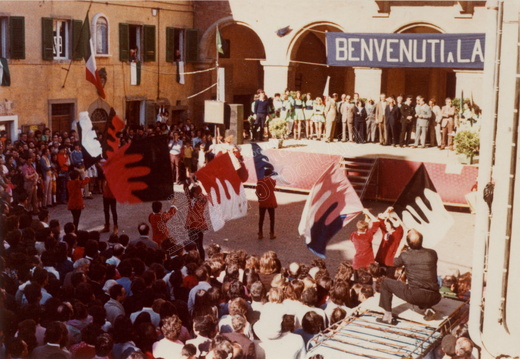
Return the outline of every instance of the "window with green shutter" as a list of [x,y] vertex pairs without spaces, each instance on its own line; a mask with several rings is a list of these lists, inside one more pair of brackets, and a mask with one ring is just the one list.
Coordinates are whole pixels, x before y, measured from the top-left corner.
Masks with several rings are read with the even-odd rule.
[[129,24],[123,23],[119,23],[119,43],[120,61],[126,62],[129,61],[129,52],[130,48],[129,41]]
[[10,47],[10,59],[25,59],[25,21],[24,17],[16,16],[12,16],[9,20]]
[[199,57],[198,38],[198,29],[187,29],[186,32],[186,62],[197,62]]
[[[83,56],[83,47],[82,40],[84,40],[84,36],[82,36],[82,31],[85,31],[87,34],[88,28],[83,29],[83,22],[80,20],[73,20],[72,23],[72,58],[74,61],[78,61],[82,60]],[[89,26],[87,23],[85,26]]]
[[53,18],[42,18],[42,60],[53,60],[54,55],[53,54]]
[[175,60],[175,45],[174,41],[175,37],[175,28],[170,27],[166,27],[166,62],[174,62]]
[[144,41],[143,44],[144,51],[143,61],[148,62],[155,61],[156,45],[156,37],[155,33],[156,27],[153,25],[144,25],[143,28]]

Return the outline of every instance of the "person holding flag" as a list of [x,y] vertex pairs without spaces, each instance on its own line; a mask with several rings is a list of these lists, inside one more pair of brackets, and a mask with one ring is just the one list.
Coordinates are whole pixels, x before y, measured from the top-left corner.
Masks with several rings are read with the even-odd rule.
[[263,224],[265,216],[265,212],[268,211],[270,220],[270,239],[276,239],[276,236],[274,232],[275,222],[275,209],[277,206],[275,191],[276,181],[272,178],[273,170],[267,167],[264,171],[264,177],[257,181],[256,194],[258,198],[259,208],[259,224],[258,239],[263,239]]
[[373,237],[374,235],[380,227],[381,223],[376,217],[371,214],[369,210],[365,208],[363,212],[365,215],[365,220],[358,221],[356,225],[357,230],[351,234],[350,238],[354,245],[356,252],[353,261],[353,268],[356,270],[363,267],[368,268],[369,265],[375,261],[372,245]]

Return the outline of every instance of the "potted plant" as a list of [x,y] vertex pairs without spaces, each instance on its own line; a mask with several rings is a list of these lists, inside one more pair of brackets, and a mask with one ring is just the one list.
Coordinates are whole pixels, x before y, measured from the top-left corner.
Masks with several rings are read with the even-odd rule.
[[457,154],[464,154],[469,161],[469,165],[473,163],[474,155],[478,153],[480,144],[480,140],[479,133],[475,131],[465,130],[457,133],[454,139],[455,149]]
[[281,148],[283,144],[283,140],[287,133],[287,128],[286,121],[280,118],[275,118],[269,121],[269,131],[272,137],[269,142],[272,143],[275,148]]

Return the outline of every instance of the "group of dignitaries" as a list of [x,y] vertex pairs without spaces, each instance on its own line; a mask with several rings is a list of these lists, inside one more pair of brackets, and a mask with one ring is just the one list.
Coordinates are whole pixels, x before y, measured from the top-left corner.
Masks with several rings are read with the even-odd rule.
[[[298,90],[293,96],[288,89],[282,96],[278,93],[272,98],[268,98],[263,90],[259,90],[252,105],[252,139],[260,140],[269,135],[268,127],[263,131],[266,122],[275,117],[284,119],[287,123],[288,133],[287,137],[332,141],[364,143],[371,142],[386,145],[417,148],[436,147],[453,150],[453,142],[459,111],[452,103],[451,98],[446,98],[442,109],[434,98],[427,102],[423,96],[419,95],[415,99],[411,96],[387,96],[383,92],[377,102],[371,99],[364,101],[356,92],[352,97],[344,93],[340,96],[336,93],[323,99],[319,97],[312,99],[310,92],[304,95]],[[469,120],[473,126],[474,113],[468,110],[459,117],[473,117]],[[464,109],[469,108],[470,104],[464,104]]]

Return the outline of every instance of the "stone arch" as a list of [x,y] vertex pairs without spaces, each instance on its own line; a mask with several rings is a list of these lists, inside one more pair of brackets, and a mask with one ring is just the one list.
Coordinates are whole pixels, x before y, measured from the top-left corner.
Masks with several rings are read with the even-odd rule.
[[[449,68],[435,68],[384,68],[382,71],[381,84],[382,92],[396,96],[400,94],[413,96],[421,94],[426,98],[436,98],[438,103],[442,106],[442,101],[446,96],[455,97],[455,72]],[[431,23],[420,21],[405,24],[395,29],[394,33],[447,33],[442,27]]]
[[326,52],[326,32],[343,32],[346,30],[340,25],[335,23],[324,21],[320,21],[307,24],[299,30],[298,30],[291,40],[287,49],[287,60],[289,64],[288,83],[288,88],[292,90],[299,90],[311,93],[313,97],[322,95],[327,76],[331,76],[330,89],[330,93],[337,92],[342,93],[346,91],[353,91],[353,86],[354,70],[350,67],[330,67],[326,66],[327,59]]

